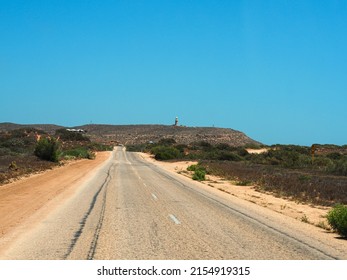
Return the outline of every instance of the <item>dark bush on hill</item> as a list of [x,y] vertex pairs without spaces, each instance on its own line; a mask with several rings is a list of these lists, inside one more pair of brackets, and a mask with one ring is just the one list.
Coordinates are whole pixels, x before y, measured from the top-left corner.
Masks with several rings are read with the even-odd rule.
[[327,168],[328,172],[334,174],[338,175],[347,176],[347,156],[345,156],[340,159],[330,163]]
[[58,137],[63,141],[77,141],[86,142],[90,142],[90,139],[79,132],[69,131],[65,129],[57,129],[55,135],[58,139]]
[[241,161],[242,159],[242,157],[235,153],[226,151],[227,152],[223,151],[225,152],[221,152],[218,157],[219,160],[236,161]]
[[164,138],[160,140],[159,139],[158,145],[163,146],[171,146],[177,143],[176,142],[173,138]]

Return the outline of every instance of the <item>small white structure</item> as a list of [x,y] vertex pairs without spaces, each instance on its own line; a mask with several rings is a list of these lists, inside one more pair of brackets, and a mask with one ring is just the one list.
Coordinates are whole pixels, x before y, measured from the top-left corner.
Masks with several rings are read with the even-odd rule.
[[67,131],[80,133],[84,133],[85,131],[82,129],[66,129]]
[[174,126],[178,126],[178,117],[175,118],[175,122]]

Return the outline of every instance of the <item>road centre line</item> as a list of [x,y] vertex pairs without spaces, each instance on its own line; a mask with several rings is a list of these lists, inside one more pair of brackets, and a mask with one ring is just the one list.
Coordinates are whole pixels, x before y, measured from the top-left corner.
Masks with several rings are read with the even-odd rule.
[[169,216],[173,221],[174,223],[178,225],[182,223],[172,214],[169,214]]

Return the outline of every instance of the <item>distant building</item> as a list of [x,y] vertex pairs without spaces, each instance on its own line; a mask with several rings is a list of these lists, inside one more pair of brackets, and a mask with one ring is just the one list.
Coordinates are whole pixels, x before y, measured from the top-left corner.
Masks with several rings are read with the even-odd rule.
[[175,122],[174,126],[178,126],[178,117],[175,118]]
[[85,131],[81,129],[66,129],[67,131],[72,132],[81,133],[85,133]]

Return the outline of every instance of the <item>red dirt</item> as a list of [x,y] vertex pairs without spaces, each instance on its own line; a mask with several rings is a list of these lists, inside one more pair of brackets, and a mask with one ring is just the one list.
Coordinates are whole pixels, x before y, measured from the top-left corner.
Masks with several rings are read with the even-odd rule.
[[70,194],[88,177],[87,175],[94,170],[109,158],[111,152],[98,152],[95,160],[88,160],[86,159],[73,162],[64,166],[53,169],[40,174],[34,175],[6,185],[0,186],[0,238],[4,237],[8,233],[19,225],[26,221],[40,209],[45,206],[59,195],[63,194],[65,196]]

